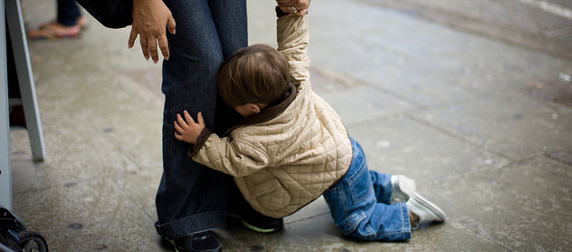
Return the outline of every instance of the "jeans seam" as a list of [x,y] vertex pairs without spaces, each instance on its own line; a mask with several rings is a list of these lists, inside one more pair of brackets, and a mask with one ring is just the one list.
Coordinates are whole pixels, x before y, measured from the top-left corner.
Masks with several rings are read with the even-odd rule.
[[354,204],[358,204],[362,202],[367,199],[369,193],[365,193],[363,196],[359,197],[353,187],[357,180],[358,182],[359,178],[361,178],[367,170],[368,169],[364,169],[364,162],[361,162],[357,173],[353,174],[348,179],[348,184],[351,196]]

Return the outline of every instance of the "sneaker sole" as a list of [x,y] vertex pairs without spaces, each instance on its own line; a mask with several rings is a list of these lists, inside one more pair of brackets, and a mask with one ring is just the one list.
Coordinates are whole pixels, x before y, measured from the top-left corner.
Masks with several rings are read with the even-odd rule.
[[280,229],[271,228],[267,229],[258,227],[255,226],[250,224],[241,218],[239,215],[235,214],[227,214],[228,217],[231,217],[239,219],[243,225],[252,230],[256,232],[263,233],[271,233],[280,230]]
[[441,219],[441,222],[445,221],[446,217],[446,215],[443,210],[438,207],[438,206],[416,193],[415,193],[411,195],[411,198],[415,200],[418,203],[424,206],[429,209],[436,215]]

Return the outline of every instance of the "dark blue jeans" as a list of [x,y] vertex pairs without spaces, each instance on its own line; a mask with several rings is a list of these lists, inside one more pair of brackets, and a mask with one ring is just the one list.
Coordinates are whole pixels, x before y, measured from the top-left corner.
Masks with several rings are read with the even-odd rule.
[[406,204],[401,202],[390,205],[391,189],[391,175],[382,173],[368,169],[366,158],[361,146],[355,139],[351,138],[353,149],[353,159],[349,170],[345,176],[334,186],[325,192],[324,196],[330,208],[331,214],[338,228],[346,235],[362,240],[397,241],[403,241],[411,238],[411,232],[410,221]]
[[79,8],[75,0],[58,0],[57,3],[57,22],[66,26],[73,26],[77,24],[77,20],[81,15],[80,9]]
[[164,172],[157,192],[156,205],[158,216],[156,227],[159,234],[173,240],[193,233],[226,226],[227,182],[231,177],[194,162],[188,155],[189,144],[175,139],[173,123],[177,114],[187,110],[196,119],[197,112],[202,112],[207,127],[217,133],[222,133],[233,124],[240,120],[240,116],[231,108],[225,106],[218,94],[217,83],[218,69],[224,58],[228,57],[238,49],[247,46],[246,0],[165,0],[176,22],[176,35],[167,34],[170,52],[170,59],[163,62],[163,76],[162,91],[165,95],[163,130],[163,163]]

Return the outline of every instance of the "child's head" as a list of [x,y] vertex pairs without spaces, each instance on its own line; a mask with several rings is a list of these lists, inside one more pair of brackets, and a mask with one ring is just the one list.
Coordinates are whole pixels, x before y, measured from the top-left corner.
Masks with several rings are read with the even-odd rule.
[[248,104],[260,104],[269,105],[280,101],[284,98],[284,94],[289,90],[290,76],[290,71],[288,61],[275,49],[267,45],[259,44],[255,44],[238,50],[231,56],[226,59],[221,65],[218,76],[218,85],[221,96],[228,105],[235,108]]

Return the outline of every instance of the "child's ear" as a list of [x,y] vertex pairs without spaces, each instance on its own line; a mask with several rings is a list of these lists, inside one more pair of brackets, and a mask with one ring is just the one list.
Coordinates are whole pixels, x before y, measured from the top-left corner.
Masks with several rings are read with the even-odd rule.
[[249,105],[250,110],[256,114],[258,114],[261,110],[260,106],[258,104],[252,103],[247,103],[248,107]]

